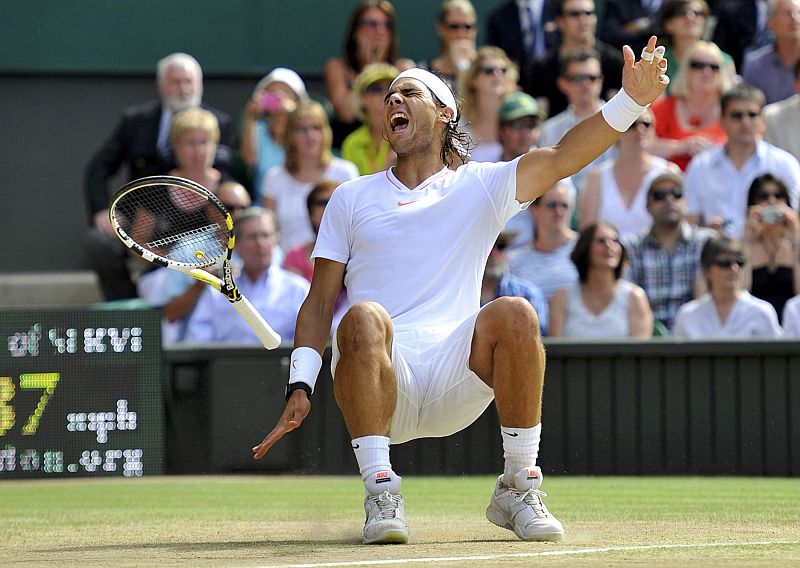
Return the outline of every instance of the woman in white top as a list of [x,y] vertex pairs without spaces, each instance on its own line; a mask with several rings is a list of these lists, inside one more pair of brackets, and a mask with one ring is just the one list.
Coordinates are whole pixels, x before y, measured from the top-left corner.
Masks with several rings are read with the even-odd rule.
[[653,138],[654,132],[654,116],[648,108],[626,132],[621,134],[616,144],[618,154],[616,159],[604,162],[593,168],[587,174],[580,195],[578,210],[581,228],[585,228],[597,221],[605,221],[615,226],[623,239],[651,228],[652,219],[646,208],[647,190],[652,180],[665,171],[681,172],[678,166],[662,158],[652,155],[647,149]]
[[787,302],[784,307],[782,317],[783,327],[787,337],[800,338],[800,295],[797,295]]
[[333,156],[331,151],[332,135],[325,109],[317,101],[307,100],[299,103],[289,115],[286,126],[283,143],[286,155],[284,164],[270,169],[265,178],[262,190],[263,206],[275,210],[280,228],[280,248],[288,250],[314,239],[315,235],[308,219],[306,199],[314,185],[323,179],[341,183],[359,177],[357,167],[349,161]]
[[511,274],[534,284],[540,288],[548,301],[557,289],[570,285],[578,280],[577,271],[570,258],[578,234],[568,226],[574,207],[574,188],[570,182],[561,180],[531,204],[528,210],[533,218],[534,226],[534,237],[531,243],[512,249],[509,253],[509,269]]
[[475,146],[471,152],[471,160],[479,162],[498,162],[502,152],[502,146],[499,140],[499,111],[506,94],[516,91],[519,74],[517,67],[500,48],[492,46],[482,46],[477,52],[469,67],[459,78],[459,92],[463,100],[461,116],[462,128],[468,132]]
[[627,259],[626,252],[620,241],[619,233],[611,224],[601,222],[590,225],[582,232],[570,257],[579,271],[579,283],[556,292],[550,302],[549,335],[590,338],[612,338],[633,337],[648,338],[652,336],[653,317],[645,292],[638,286],[621,278],[623,268]]
[[723,236],[716,236],[708,240],[701,253],[701,265],[707,281],[709,292],[700,297],[685,304],[678,311],[673,332],[674,337],[696,338],[765,337],[779,337],[783,335],[775,310],[772,305],[765,301],[754,297],[742,289],[743,271],[746,259],[742,245],[738,242]]

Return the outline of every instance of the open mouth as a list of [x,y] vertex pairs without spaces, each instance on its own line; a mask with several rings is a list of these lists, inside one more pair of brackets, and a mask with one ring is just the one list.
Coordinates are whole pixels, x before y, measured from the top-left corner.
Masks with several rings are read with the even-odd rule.
[[398,132],[406,130],[408,126],[409,122],[408,118],[403,112],[397,112],[392,114],[390,118],[390,127],[392,132]]

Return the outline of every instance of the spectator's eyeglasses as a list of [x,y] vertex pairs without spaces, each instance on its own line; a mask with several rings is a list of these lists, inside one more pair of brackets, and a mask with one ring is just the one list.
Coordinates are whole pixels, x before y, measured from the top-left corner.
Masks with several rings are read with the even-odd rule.
[[319,198],[311,200],[311,204],[313,206],[323,206],[323,207],[327,205],[329,201],[329,198]]
[[445,23],[444,25],[448,30],[453,31],[463,30],[466,31],[471,31],[476,28],[476,23]]
[[640,126],[644,128],[644,130],[649,130],[652,124],[652,121],[642,120],[637,120],[626,130],[629,131],[636,130]]
[[298,134],[309,134],[317,132],[322,132],[324,126],[320,125],[310,125],[306,126],[296,126],[293,131]]
[[734,267],[741,268],[745,267],[746,259],[742,257],[738,257],[736,258],[724,258],[716,259],[710,264],[721,268],[728,269]]
[[544,203],[543,202],[543,206],[553,211],[557,209],[562,209],[566,210],[569,209],[569,204],[564,202],[552,201]]
[[233,214],[233,213],[238,211],[242,211],[248,208],[248,206],[246,205],[232,204],[223,203],[223,205],[228,212]]
[[719,64],[707,62],[699,61],[691,61],[689,64],[690,69],[695,70],[702,70],[709,69],[713,72],[719,72],[721,68]]
[[506,240],[497,240],[494,247],[497,251],[503,251],[508,248],[509,244]]
[[596,15],[596,11],[592,10],[572,10],[564,13],[565,16],[575,18],[582,16],[586,16],[587,17]]
[[481,72],[486,75],[491,75],[499,72],[500,74],[505,75],[509,69],[507,67],[495,66],[483,66],[479,68]]
[[739,121],[743,120],[745,116],[749,117],[750,119],[754,119],[760,116],[761,112],[749,111],[746,112],[742,111],[732,111],[727,115],[734,120]]
[[682,199],[684,194],[682,187],[676,185],[671,187],[657,188],[653,189],[650,194],[650,200],[658,202],[666,200],[668,196],[672,196],[676,200]]
[[692,16],[696,18],[703,17],[706,15],[703,11],[687,7],[682,9],[675,12],[675,17],[687,17]]
[[368,19],[364,19],[359,22],[359,27],[364,28],[379,29],[377,28],[391,29],[391,25],[388,20]]
[[514,120],[503,123],[503,126],[511,130],[517,131],[524,130],[532,130],[536,128],[540,125],[540,121],[535,118],[522,118]]
[[583,81],[595,82],[603,78],[599,75],[585,74],[587,75],[578,74],[574,75],[565,76],[566,80],[574,84],[579,84],[585,82]]

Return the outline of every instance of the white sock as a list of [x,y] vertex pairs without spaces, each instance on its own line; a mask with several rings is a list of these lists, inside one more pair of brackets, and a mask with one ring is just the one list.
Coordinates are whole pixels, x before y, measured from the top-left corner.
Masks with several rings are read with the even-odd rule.
[[503,484],[510,486],[514,483],[514,476],[524,468],[531,468],[535,466],[538,455],[541,432],[541,423],[531,428],[512,428],[501,426],[501,433],[503,444],[505,464],[503,480]]
[[400,477],[392,469],[389,457],[389,438],[382,436],[365,436],[351,440],[351,442],[367,494],[372,495],[377,495],[385,491],[396,494],[400,493]]

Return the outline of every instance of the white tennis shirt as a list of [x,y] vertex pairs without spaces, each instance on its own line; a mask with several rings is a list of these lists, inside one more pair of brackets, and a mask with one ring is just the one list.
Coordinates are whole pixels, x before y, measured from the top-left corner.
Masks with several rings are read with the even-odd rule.
[[508,219],[527,206],[515,201],[517,159],[510,162],[492,163],[468,163],[454,171],[444,168],[413,189],[406,188],[395,176],[392,169],[344,183],[333,193],[324,214],[312,258],[323,258],[346,264],[345,283],[350,305],[370,300],[381,304],[389,313],[397,330],[421,326],[449,328],[478,311],[480,287],[487,257],[499,233]]

